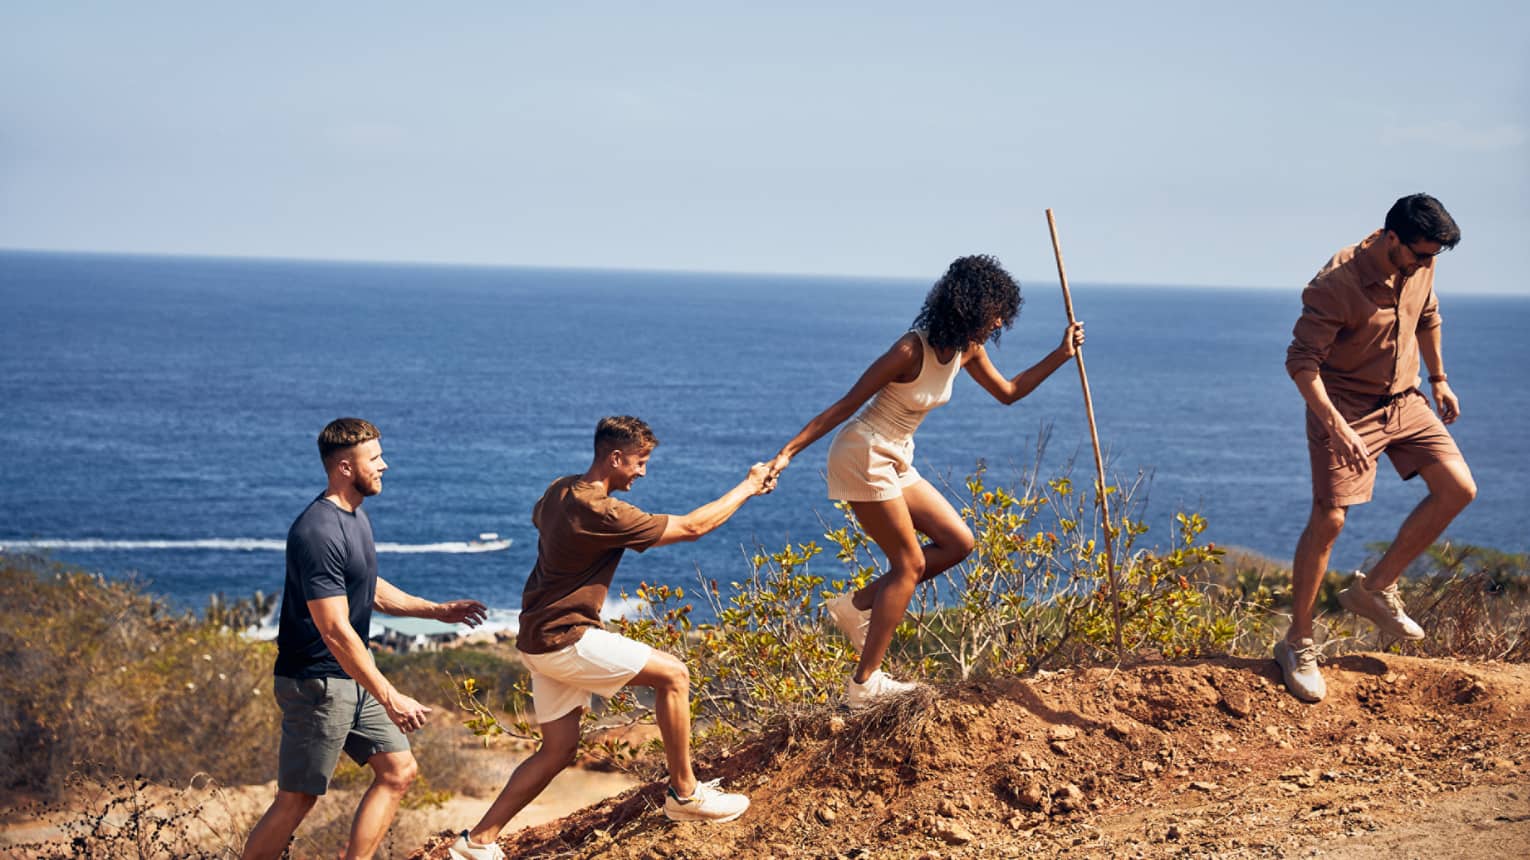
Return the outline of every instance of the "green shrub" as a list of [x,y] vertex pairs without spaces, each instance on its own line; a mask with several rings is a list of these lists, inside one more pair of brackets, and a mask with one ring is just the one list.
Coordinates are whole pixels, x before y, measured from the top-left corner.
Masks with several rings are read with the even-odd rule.
[[182,783],[198,773],[212,773],[222,783],[261,782],[274,777],[279,716],[271,701],[271,670],[275,644],[250,642],[228,628],[170,612],[160,600],[144,594],[136,584],[54,567],[40,572],[37,560],[0,557],[0,751],[4,785],[55,797],[70,771],[110,778],[135,775],[161,782]]
[[[1412,564],[1400,582],[1400,591],[1411,616],[1423,626],[1429,635],[1420,641],[1396,642],[1378,637],[1378,643],[1406,654],[1482,660],[1530,661],[1530,554],[1514,554],[1478,546],[1443,541],[1434,545]],[[1362,635],[1375,635],[1366,623],[1353,625]],[[1384,543],[1369,547],[1378,555],[1388,548]]]
[[[1139,548],[1136,542],[1149,530],[1144,523],[1124,517],[1107,532],[1092,498],[1063,477],[1041,483],[1032,474],[1017,491],[988,485],[983,467],[966,480],[961,514],[975,536],[976,549],[966,561],[919,588],[888,654],[893,672],[905,677],[962,679],[981,674],[1017,674],[1069,663],[1115,660],[1113,618],[1107,583],[1104,537],[1115,536],[1125,646],[1132,655],[1147,652],[1175,658],[1222,653],[1267,606],[1260,601],[1215,594],[1213,585],[1189,575],[1218,565],[1223,551],[1200,540],[1207,523],[1198,515],[1178,515],[1175,534],[1167,550]],[[691,671],[692,711],[714,739],[756,730],[784,710],[838,700],[856,655],[828,623],[821,605],[825,597],[861,587],[883,571],[880,556],[845,504],[840,504],[841,523],[824,531],[838,570],[826,575],[813,566],[826,551],[814,541],[754,554],[748,575],[724,586],[708,578],[690,595],[706,602],[715,621],[696,623],[695,604],[683,587],[642,583],[632,594],[648,608],[644,616],[613,621],[615,631],[682,657]],[[457,689],[475,733],[534,736],[525,718],[508,728],[479,700],[469,677]],[[628,692],[608,702],[608,713],[636,720],[649,715]],[[1131,510],[1130,498],[1121,498],[1118,507]],[[511,709],[524,710],[524,702],[516,697]],[[1114,486],[1108,493],[1130,496]]]
[[374,654],[378,667],[394,686],[414,698],[432,705],[450,708],[457,704],[457,696],[453,678],[474,676],[480,689],[488,699],[506,708],[517,685],[529,677],[519,661],[501,650],[499,646],[465,646],[457,648],[401,654],[384,651]]

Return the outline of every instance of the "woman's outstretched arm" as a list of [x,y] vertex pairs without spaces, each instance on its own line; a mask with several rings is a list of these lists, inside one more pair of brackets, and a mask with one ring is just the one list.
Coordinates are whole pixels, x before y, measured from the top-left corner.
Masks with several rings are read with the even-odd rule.
[[845,395],[811,420],[783,447],[771,463],[771,475],[777,475],[786,468],[792,458],[850,417],[868,400],[889,383],[896,380],[917,378],[923,357],[923,348],[917,335],[909,333],[900,338],[888,351],[874,361]]
[[1065,331],[1060,345],[1034,365],[1012,378],[1006,378],[996,369],[983,346],[979,345],[967,353],[964,362],[965,368],[975,381],[998,401],[1007,405],[1013,404],[1030,393],[1055,371],[1071,359],[1085,340],[1083,322],[1074,322]]

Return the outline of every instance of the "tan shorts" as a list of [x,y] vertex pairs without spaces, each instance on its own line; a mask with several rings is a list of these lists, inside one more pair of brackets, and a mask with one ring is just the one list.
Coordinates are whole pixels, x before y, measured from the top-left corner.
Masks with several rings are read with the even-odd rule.
[[1456,444],[1423,395],[1416,389],[1404,394],[1387,406],[1365,414],[1348,423],[1360,436],[1370,455],[1368,463],[1359,469],[1348,466],[1330,449],[1328,431],[1309,409],[1306,421],[1315,502],[1340,507],[1364,503],[1371,499],[1380,455],[1384,451],[1403,480],[1412,479],[1425,465],[1463,458]]
[[520,653],[520,657],[530,671],[534,710],[537,721],[544,724],[562,717],[578,708],[591,706],[591,694],[609,698],[628,683],[647,664],[653,649],[647,645],[599,628],[590,628],[574,644],[559,650],[542,654]]
[[860,420],[851,420],[842,427],[833,439],[828,456],[827,482],[829,499],[851,501],[881,501],[901,497],[903,489],[921,480],[912,463],[914,444],[912,439],[901,440],[887,437]]

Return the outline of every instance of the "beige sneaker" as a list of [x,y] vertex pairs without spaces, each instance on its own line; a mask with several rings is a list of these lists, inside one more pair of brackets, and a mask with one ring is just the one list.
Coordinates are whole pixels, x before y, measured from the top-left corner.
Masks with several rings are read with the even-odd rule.
[[1382,632],[1405,639],[1417,640],[1425,638],[1424,630],[1407,615],[1396,582],[1379,591],[1372,591],[1364,587],[1365,574],[1356,570],[1352,584],[1338,593],[1338,600],[1344,608],[1373,622]]
[[1302,701],[1315,702],[1322,700],[1326,694],[1326,684],[1318,668],[1322,652],[1312,639],[1304,638],[1293,646],[1283,635],[1274,646],[1274,655],[1283,677],[1286,686],[1293,695]]
[[837,629],[848,638],[858,654],[863,650],[871,619],[871,610],[858,610],[853,605],[853,591],[825,600],[824,606]]
[[703,821],[719,823],[735,820],[748,809],[750,802],[746,795],[725,792],[720,789],[720,778],[705,782],[700,782],[689,798],[680,798],[672,786],[667,789],[664,810],[667,818],[677,821]]
[[920,688],[918,684],[894,680],[878,669],[863,683],[854,682],[853,675],[847,686],[846,703],[852,710],[868,707],[884,699],[908,693]]

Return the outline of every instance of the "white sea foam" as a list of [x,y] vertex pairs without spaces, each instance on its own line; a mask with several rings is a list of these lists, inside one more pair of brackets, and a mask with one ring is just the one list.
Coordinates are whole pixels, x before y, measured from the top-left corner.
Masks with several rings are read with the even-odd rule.
[[511,634],[517,634],[519,630],[519,622],[520,610],[512,609],[490,608],[485,621],[473,630],[487,632],[507,632]]
[[[378,635],[384,627],[408,634],[423,632],[454,632],[460,635],[479,632],[497,633],[503,631],[513,635],[518,633],[520,611],[513,609],[490,608],[484,622],[475,628],[469,628],[464,625],[446,625],[421,619],[403,618],[374,614],[371,635]],[[276,639],[279,631],[280,607],[278,602],[267,617],[258,624],[245,629],[241,634],[248,639],[270,641]]]
[[649,605],[647,601],[632,597],[622,598],[609,595],[601,611],[601,617],[606,620],[621,618],[630,619],[642,618],[649,614]]
[[278,637],[281,605],[280,600],[276,600],[271,603],[271,608],[264,618],[256,625],[252,625],[244,630],[242,635],[248,639],[263,641],[273,641]]
[[[132,551],[155,550],[177,550],[239,552],[286,551],[286,540],[258,538],[215,538],[188,540],[120,540],[89,538],[61,539],[0,540],[0,550]],[[508,548],[512,542],[508,539],[438,542],[418,544],[383,542],[375,544],[378,553],[417,554],[428,553],[451,554],[468,554],[500,551]]]
[[507,549],[511,542],[508,538],[490,541],[461,541],[418,544],[404,544],[384,542],[376,544],[378,553],[430,553],[465,554],[491,552]]

